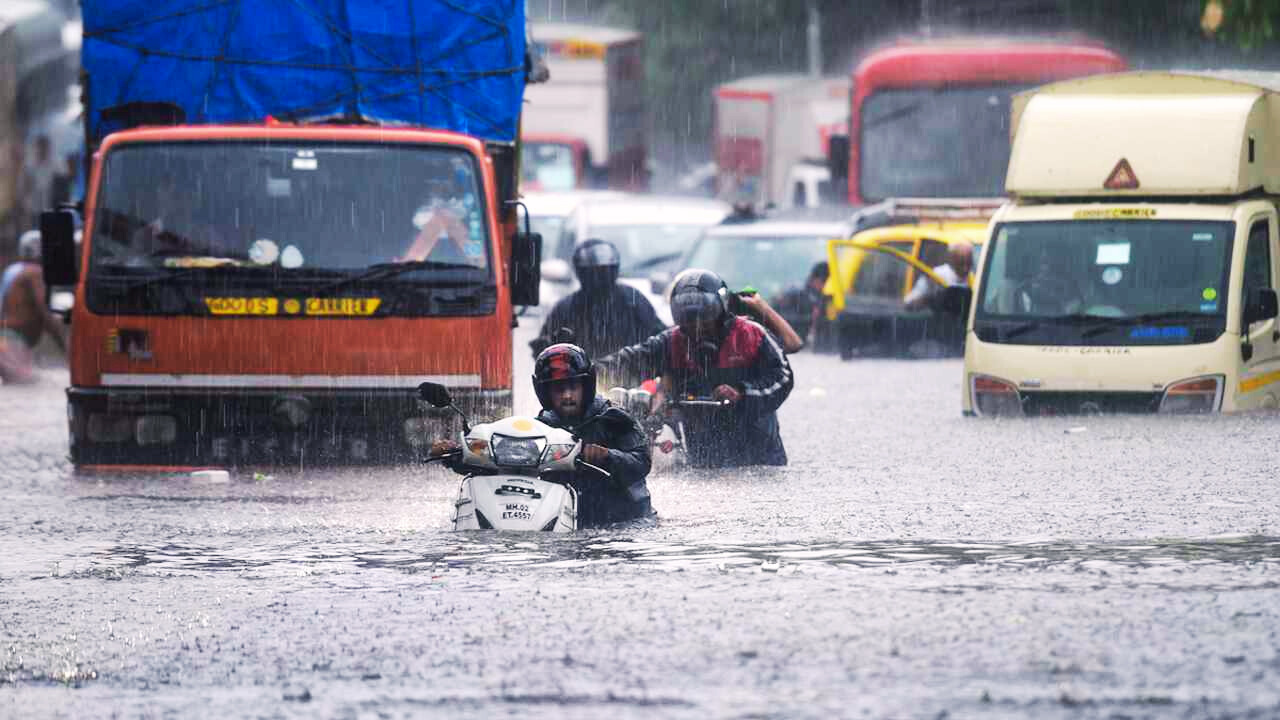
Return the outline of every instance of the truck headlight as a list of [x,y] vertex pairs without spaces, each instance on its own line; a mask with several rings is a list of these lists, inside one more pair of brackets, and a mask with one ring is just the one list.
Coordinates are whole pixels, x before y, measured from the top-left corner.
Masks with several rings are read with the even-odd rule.
[[1225,377],[1218,375],[1212,375],[1181,380],[1171,384],[1165,389],[1158,409],[1159,413],[1181,414],[1214,412],[1220,409]]
[[175,441],[177,433],[177,423],[175,418],[165,415],[144,415],[137,418],[135,425],[135,433],[136,441],[140,446],[153,445],[164,445],[171,444]]
[[92,413],[88,419],[86,431],[89,441],[97,443],[117,443],[126,441],[134,437],[134,418],[126,415],[115,415]]
[[1006,381],[983,375],[972,375],[970,380],[971,386],[971,395],[974,410],[981,416],[1019,416],[1023,414],[1020,395],[1015,385]]

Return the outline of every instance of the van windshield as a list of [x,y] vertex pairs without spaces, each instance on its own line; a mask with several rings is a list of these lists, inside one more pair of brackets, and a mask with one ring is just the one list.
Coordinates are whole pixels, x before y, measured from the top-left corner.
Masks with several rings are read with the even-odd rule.
[[1224,332],[1234,223],[1222,222],[1134,220],[1007,222],[996,226],[981,280],[974,331],[983,341],[1022,344],[1085,345],[1173,345],[1211,342]]

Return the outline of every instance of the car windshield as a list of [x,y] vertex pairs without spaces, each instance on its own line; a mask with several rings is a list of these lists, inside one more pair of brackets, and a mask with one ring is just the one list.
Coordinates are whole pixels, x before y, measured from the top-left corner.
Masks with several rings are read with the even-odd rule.
[[789,288],[803,285],[814,264],[825,259],[827,237],[810,235],[766,237],[750,236],[708,235],[701,240],[683,264],[689,267],[704,268],[717,272],[731,289],[737,290],[747,286],[753,287],[766,298],[773,300]]
[[560,191],[573,189],[578,183],[572,148],[564,144],[540,142],[524,142],[522,146],[521,163],[521,172],[522,180],[528,187],[546,191]]
[[1224,330],[1234,224],[1226,222],[1131,220],[1076,221],[1002,223],[996,229],[981,281],[975,325],[980,335],[1006,342],[1070,344],[1173,344],[1210,341]]
[[111,151],[105,160],[96,210],[90,272],[99,276],[142,271],[163,272],[178,268],[220,267],[224,278],[228,269],[351,272],[381,263],[428,261],[436,269],[420,269],[408,274],[417,278],[453,266],[476,276],[490,277],[489,240],[474,158],[465,151],[391,143],[360,145],[271,141],[203,143],[129,144]]
[[706,224],[653,224],[614,225],[598,225],[591,227],[585,237],[602,239],[614,243],[621,255],[620,274],[625,277],[647,276],[652,272],[676,265],[679,256],[689,248],[705,228]]
[[960,87],[877,90],[868,97],[861,108],[859,171],[861,194],[868,202],[893,197],[998,197],[1004,194],[1004,181],[1010,152],[1009,121],[1011,95],[1028,87],[1019,84],[984,87]]

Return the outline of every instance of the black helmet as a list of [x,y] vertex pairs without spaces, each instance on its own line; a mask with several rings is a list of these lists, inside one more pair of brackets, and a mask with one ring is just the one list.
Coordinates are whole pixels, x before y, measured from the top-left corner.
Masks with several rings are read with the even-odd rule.
[[584,403],[589,405],[596,392],[596,369],[585,350],[576,345],[565,343],[558,343],[545,348],[536,358],[532,377],[535,393],[544,409],[550,409],[550,384],[562,380],[581,379],[584,387]]
[[672,315],[677,325],[686,325],[701,319],[710,320],[724,320],[729,316],[728,299],[729,294],[725,282],[714,272],[701,269],[689,269],[678,274],[672,282],[669,299]]
[[620,267],[620,254],[616,247],[610,242],[600,239],[589,239],[578,245],[574,252],[571,260],[581,286],[588,291],[601,291],[609,289],[616,284]]

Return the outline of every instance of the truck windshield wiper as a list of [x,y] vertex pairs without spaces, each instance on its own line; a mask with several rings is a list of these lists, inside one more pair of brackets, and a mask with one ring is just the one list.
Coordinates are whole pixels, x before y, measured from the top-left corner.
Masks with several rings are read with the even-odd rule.
[[349,276],[316,290],[317,294],[331,293],[359,283],[386,279],[412,271],[423,270],[478,270],[482,269],[470,264],[425,260],[383,263],[371,265],[359,273]]

